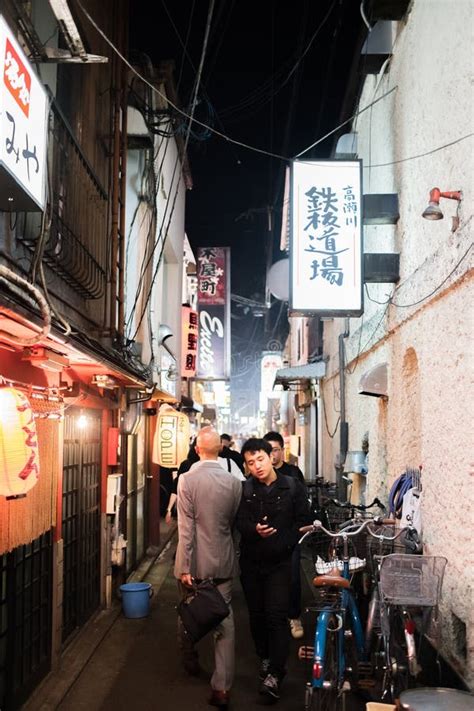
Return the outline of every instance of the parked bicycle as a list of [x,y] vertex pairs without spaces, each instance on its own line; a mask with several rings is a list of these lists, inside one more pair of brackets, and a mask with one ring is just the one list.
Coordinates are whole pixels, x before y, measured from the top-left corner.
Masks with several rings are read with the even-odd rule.
[[[349,554],[349,540],[359,535],[366,529],[371,533],[370,525],[377,526],[383,524],[383,519],[375,518],[358,523],[340,532],[331,532],[317,520],[311,525],[300,529],[304,535],[300,540],[300,544],[310,535],[318,532],[330,538],[336,545],[332,546],[330,561],[317,569],[318,575],[313,579],[313,584],[321,593],[321,605],[310,609],[318,613],[313,647],[304,646],[300,648],[299,658],[312,660],[312,672],[311,681],[307,683],[305,698],[305,711],[336,711],[340,700],[344,693],[357,686],[358,664],[367,660],[362,623],[357,604],[350,585],[350,579],[355,572],[363,569],[366,561]],[[342,554],[339,558],[338,543],[342,543]]]
[[395,702],[403,691],[413,685],[421,671],[419,647],[426,633],[431,630],[432,636],[437,636],[439,627],[438,608],[445,568],[447,561],[446,557],[394,553],[380,558],[377,591],[379,596],[380,614],[380,632],[383,645],[383,667],[382,698]]

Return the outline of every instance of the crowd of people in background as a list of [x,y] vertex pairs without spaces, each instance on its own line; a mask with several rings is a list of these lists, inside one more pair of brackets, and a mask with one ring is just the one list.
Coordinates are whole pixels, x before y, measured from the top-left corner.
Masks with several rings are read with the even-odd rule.
[[[290,634],[296,639],[301,638],[304,632],[301,620],[301,587],[299,546],[300,528],[311,521],[304,476],[299,468],[284,461],[284,440],[278,432],[268,432],[263,438],[251,437],[244,442],[240,452],[236,450],[231,437],[225,433],[220,435],[210,427],[204,427],[191,444],[187,458],[182,462],[174,479],[166,513],[167,523],[178,517],[178,542],[174,570],[181,600],[189,600],[194,592],[194,585],[204,580],[212,580],[229,607],[229,614],[214,630],[214,672],[211,679],[210,705],[223,709],[228,708],[234,675],[234,624],[231,604],[233,583],[239,574],[248,610],[250,629],[258,659],[257,670],[260,696],[265,702],[274,703],[279,699],[289,653]],[[178,619],[178,639],[184,669],[188,674],[199,675],[200,668],[197,650]]]

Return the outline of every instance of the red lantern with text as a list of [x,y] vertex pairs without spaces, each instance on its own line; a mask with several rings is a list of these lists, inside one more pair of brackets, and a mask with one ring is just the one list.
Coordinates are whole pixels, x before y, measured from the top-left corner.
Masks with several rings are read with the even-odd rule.
[[0,495],[8,498],[6,499],[23,497],[37,483],[39,474],[39,458],[35,423],[32,410],[29,401],[23,393],[12,387],[0,387]]

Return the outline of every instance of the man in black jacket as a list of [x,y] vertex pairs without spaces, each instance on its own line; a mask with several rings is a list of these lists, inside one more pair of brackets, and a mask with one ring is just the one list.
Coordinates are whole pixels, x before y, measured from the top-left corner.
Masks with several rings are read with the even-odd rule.
[[282,436],[276,431],[270,431],[264,435],[264,439],[270,443],[272,448],[271,454],[271,458],[274,469],[283,474],[297,478],[304,486],[305,483],[304,475],[298,466],[287,463],[284,459],[284,441]]
[[231,459],[237,464],[241,471],[245,474],[244,463],[243,457],[240,453],[235,450],[231,448],[234,443],[231,438],[229,434],[224,433],[220,435],[221,443],[221,449],[220,456],[227,459]]
[[310,518],[308,505],[303,487],[297,480],[278,473],[273,468],[271,458],[271,445],[263,439],[251,438],[243,445],[242,453],[251,476],[243,486],[243,493],[235,524],[241,535],[241,580],[248,607],[251,630],[257,653],[261,660],[260,675],[261,680],[260,693],[273,701],[277,701],[289,651],[289,632],[288,617],[289,613],[292,553],[300,536],[299,528],[307,524]]
[[[299,547],[295,547],[292,557],[292,577],[290,597],[289,618],[291,635],[296,639],[301,639],[304,635],[304,630],[301,619],[301,582],[300,559],[300,551]],[[274,468],[278,473],[293,477],[299,480],[303,484],[307,496],[305,478],[298,466],[287,463],[284,459],[284,441],[282,436],[276,431],[271,431],[264,435],[264,439],[272,446],[270,457]]]

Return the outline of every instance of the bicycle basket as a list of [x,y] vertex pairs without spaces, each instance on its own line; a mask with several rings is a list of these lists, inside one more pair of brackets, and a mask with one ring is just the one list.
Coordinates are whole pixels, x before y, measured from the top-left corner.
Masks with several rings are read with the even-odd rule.
[[420,606],[433,607],[437,605],[440,596],[445,566],[447,562],[447,558],[436,556],[417,556],[406,554],[392,554],[383,558],[380,571],[380,592],[382,601],[389,604],[409,606]]

